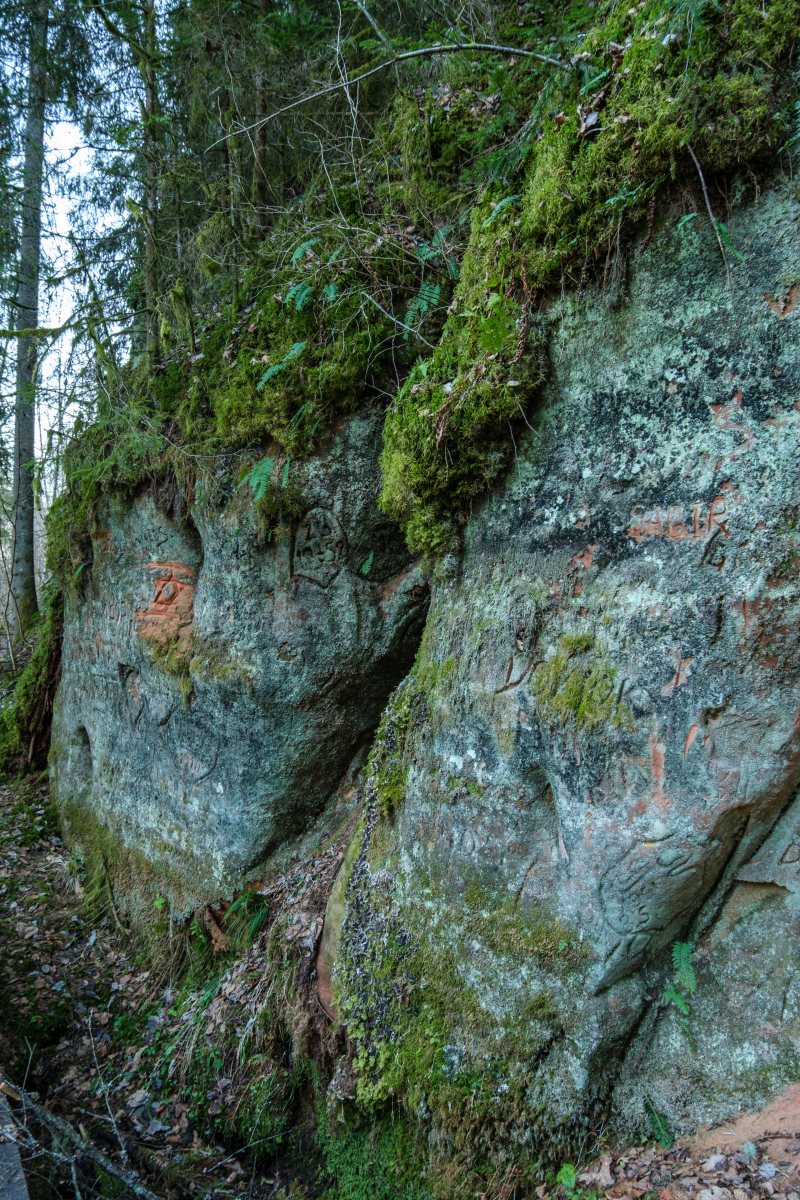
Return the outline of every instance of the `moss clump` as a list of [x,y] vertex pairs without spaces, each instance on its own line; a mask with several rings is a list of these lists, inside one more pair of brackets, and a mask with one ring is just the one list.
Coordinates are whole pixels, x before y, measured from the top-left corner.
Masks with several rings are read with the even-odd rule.
[[405,760],[405,746],[408,735],[415,729],[429,724],[427,690],[419,687],[416,675],[412,673],[401,683],[392,695],[384,711],[369,760],[369,770],[375,783],[379,812],[388,817],[401,802],[404,796],[408,765]]
[[181,694],[184,710],[188,709],[194,690],[190,673],[191,655],[185,632],[179,632],[168,637],[150,641],[149,656],[152,664],[176,680]]
[[[467,254],[461,296],[461,312],[449,318],[440,348],[428,359],[418,361],[387,416],[384,432],[382,507],[402,525],[412,552],[440,553],[452,546],[455,529],[467,521],[473,501],[483,495],[506,467],[511,451],[511,422],[518,423],[546,375],[545,343],[540,329],[532,322],[527,300],[514,294],[512,281],[482,276],[474,267],[475,249]],[[479,212],[473,225],[481,225]]]
[[70,798],[60,801],[59,806],[66,844],[71,848],[70,871],[82,884],[87,912],[95,922],[105,916],[115,924],[119,923],[123,904],[127,912],[136,912],[136,926],[149,956],[160,963],[174,950],[169,912],[185,910],[187,897],[192,895],[191,883],[204,876],[199,869],[194,878],[153,862],[138,850],[125,844],[117,832],[99,820],[87,802],[77,802]]
[[616,670],[597,652],[594,635],[589,634],[562,637],[555,653],[538,666],[532,678],[533,690],[541,719],[580,728],[589,731],[606,722],[618,727],[630,720],[626,705],[617,696]]
[[334,1112],[328,1113],[324,1098],[319,1096],[318,1143],[325,1157],[326,1174],[332,1177],[335,1200],[429,1200],[431,1193],[424,1181],[427,1155],[420,1129],[403,1113],[385,1115],[363,1124],[344,1119],[339,1104]]
[[36,642],[30,661],[21,672],[16,682],[11,702],[3,709],[0,721],[0,769],[6,772],[15,768],[45,767],[53,703],[60,673],[61,637],[64,613],[63,591],[53,585],[43,594],[41,611],[34,626]]
[[[710,1],[644,0],[632,10],[626,0],[593,6],[577,1],[541,14],[535,33],[538,43],[548,33],[551,53],[569,63],[563,70],[546,63],[496,69],[500,109],[492,125],[496,140],[469,170],[482,173],[489,187],[473,212],[471,237],[441,342],[427,360],[416,367],[386,418],[382,506],[402,524],[412,549],[439,552],[450,546],[472,503],[498,476],[509,460],[514,423],[534,401],[545,373],[542,335],[534,317],[551,285],[569,283],[581,290],[591,276],[603,300],[614,290],[622,255],[621,238],[646,216],[652,231],[658,194],[669,193],[701,196],[693,150],[710,176],[771,159],[785,140],[793,89],[791,56],[798,10],[792,0],[778,0],[767,13],[755,0],[733,0],[723,8]],[[504,120],[506,138],[496,137]],[[464,70],[457,86],[468,82]]]
[[[459,968],[468,940],[449,949],[431,944],[426,932],[431,917],[427,910],[410,913],[413,923],[408,927],[392,912],[364,909],[362,894],[346,918],[337,965],[337,1005],[356,1047],[357,1099],[360,1109],[378,1119],[388,1103],[403,1116],[416,1116],[427,1142],[436,1144],[437,1152],[422,1176],[434,1197],[465,1200],[484,1190],[501,1162],[508,1162],[510,1154],[519,1168],[518,1186],[540,1184],[547,1169],[572,1156],[568,1133],[531,1104],[530,1089],[538,1056],[563,1032],[563,1017],[548,986],[539,986],[529,1001],[521,995],[518,1011],[509,1014],[500,1029],[493,1015],[485,1013],[475,992],[463,979]],[[458,913],[443,914],[449,926],[458,924]]]
[[466,924],[466,929],[477,937],[494,953],[518,959],[533,958],[544,967],[561,975],[588,967],[592,955],[588,945],[580,942],[572,932],[540,910],[527,912],[516,907],[501,906],[472,914]]
[[255,668],[235,654],[230,643],[215,639],[211,641],[205,639],[192,629],[187,658],[187,670],[198,679],[206,681],[232,682],[237,681],[246,687],[252,688],[255,675]]

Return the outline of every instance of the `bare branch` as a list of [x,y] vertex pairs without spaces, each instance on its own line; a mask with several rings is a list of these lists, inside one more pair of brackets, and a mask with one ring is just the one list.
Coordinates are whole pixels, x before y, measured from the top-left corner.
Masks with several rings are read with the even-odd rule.
[[64,1147],[70,1147],[72,1151],[84,1155],[94,1161],[108,1174],[119,1180],[132,1193],[140,1200],[161,1200],[155,1194],[142,1184],[132,1172],[119,1166],[79,1134],[70,1123],[52,1113],[35,1101],[30,1093],[5,1081],[3,1090],[7,1096],[20,1100],[26,1108],[31,1110],[42,1124],[58,1137]]
[[392,54],[392,47],[387,37],[361,0],[353,0],[359,10],[372,27],[385,48]]
[[[328,86],[314,93],[294,101],[270,114],[262,120],[248,126],[241,127],[239,132],[246,132],[257,129],[296,107],[357,84],[383,70],[404,61],[441,54],[462,51],[485,51],[531,58],[563,70],[571,69],[570,63],[533,51],[491,43],[469,42],[467,43],[437,43],[431,46],[397,54],[375,67],[359,75]],[[225,139],[221,139],[208,148],[212,149]]]
[[717,220],[714,215],[710,202],[705,179],[699,161],[691,144],[687,143],[687,147],[692,158],[699,176],[708,214],[717,239],[721,255],[725,266],[732,310],[734,306],[734,301],[729,264],[719,232]]

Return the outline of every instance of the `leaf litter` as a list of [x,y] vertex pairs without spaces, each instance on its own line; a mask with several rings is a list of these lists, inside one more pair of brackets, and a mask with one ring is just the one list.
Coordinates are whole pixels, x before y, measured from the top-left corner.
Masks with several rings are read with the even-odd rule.
[[[233,1196],[255,1200],[308,1195],[282,1154],[290,1130],[277,1134],[256,1158],[236,1135],[234,1119],[248,1091],[267,1077],[265,1105],[281,1091],[281,1081],[267,1055],[252,1053],[263,1039],[262,1017],[272,993],[290,979],[299,1004],[305,1004],[305,1026],[316,1026],[317,1042],[341,1053],[342,1032],[333,1031],[316,997],[315,956],[328,897],[343,857],[344,845],[332,845],[312,859],[297,863],[261,890],[256,920],[245,905],[237,922],[231,904],[198,912],[212,966],[199,988],[181,990],[180,970],[148,964],[114,912],[89,920],[79,867],[59,838],[57,815],[43,786],[19,783],[0,788],[0,1073],[1,1088],[11,1100],[26,1171],[47,1176],[55,1197],[118,1194],[98,1185],[97,1174],[108,1175],[112,1167],[129,1176],[124,1190],[173,1199]],[[211,1066],[207,1090],[200,1098],[189,1077],[199,1055]],[[68,1154],[60,1122],[68,1122],[78,1140]],[[257,933],[238,941],[229,929]],[[313,1108],[304,1118],[314,1124]]]

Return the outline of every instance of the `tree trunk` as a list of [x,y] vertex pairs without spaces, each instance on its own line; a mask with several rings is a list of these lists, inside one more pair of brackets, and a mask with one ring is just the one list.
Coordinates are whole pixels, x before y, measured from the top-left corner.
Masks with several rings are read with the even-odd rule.
[[149,56],[142,65],[145,86],[144,121],[145,225],[145,287],[147,314],[147,343],[148,359],[151,366],[156,362],[158,355],[158,206],[159,152],[156,119],[158,111],[158,97],[156,73],[154,59],[157,44],[156,11],[153,4],[146,4],[144,14],[143,41]]
[[[263,58],[255,79],[256,105],[256,128],[254,132],[254,161],[252,187],[252,201],[257,229],[264,231],[267,225],[266,210],[268,189],[267,166],[267,88],[265,64]],[[262,17],[262,26],[265,34],[266,28],[266,19],[272,8],[272,0],[258,0],[258,7]],[[263,46],[258,49],[259,56],[264,56],[265,51]]]
[[[47,76],[46,65],[48,22],[48,0],[38,0],[33,7],[29,52],[29,67],[24,155],[20,255],[19,259],[17,329],[31,329],[38,327],[38,313],[44,149],[44,126]],[[12,597],[11,622],[17,635],[24,634],[38,609],[34,567],[34,453],[37,338],[21,337],[17,339],[14,458],[13,465],[13,559],[11,589]]]

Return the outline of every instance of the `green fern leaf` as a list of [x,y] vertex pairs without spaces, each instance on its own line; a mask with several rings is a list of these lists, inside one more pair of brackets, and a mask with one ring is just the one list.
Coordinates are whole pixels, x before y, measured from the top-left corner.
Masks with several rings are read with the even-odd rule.
[[269,367],[263,374],[256,387],[257,392],[261,392],[267,382],[284,369],[289,362],[303,352],[307,344],[306,340],[293,343],[290,349],[280,362]]
[[245,473],[240,477],[238,486],[241,487],[247,484],[252,488],[254,502],[258,502],[264,496],[273,466],[273,460],[267,457],[258,462],[250,471]]
[[315,238],[304,241],[296,248],[292,255],[291,260],[292,265],[295,265],[300,258],[314,245],[320,240]]
[[489,217],[484,220],[481,228],[485,228],[494,222],[495,220],[505,208],[514,202],[520,199],[519,193],[506,197],[496,204]]
[[296,312],[300,312],[313,294],[315,289],[314,286],[305,282],[302,282],[293,286],[286,295],[286,304],[293,300]]
[[674,1139],[664,1117],[656,1108],[649,1096],[645,1096],[645,1107],[653,1132],[655,1139],[664,1150],[669,1149],[673,1143]]
[[663,994],[663,998],[665,1002],[673,1004],[684,1016],[688,1016],[690,1012],[690,1006],[688,1000],[682,993],[677,991],[671,984],[665,990]]
[[727,225],[719,220],[715,219],[713,223],[716,231],[721,241],[731,254],[740,262],[744,262],[744,257],[736,247],[732,243]]
[[677,1017],[676,1019],[679,1026],[689,1041],[692,1053],[695,1053],[695,1044],[693,1034],[687,1020],[682,1017]]
[[692,944],[676,942],[673,946],[672,955],[676,978],[683,991],[692,996],[697,988],[696,976],[691,961],[693,950]]
[[420,313],[424,315],[428,311],[438,303],[440,292],[440,284],[432,284],[427,281],[423,281],[420,286],[419,292],[417,300]]

